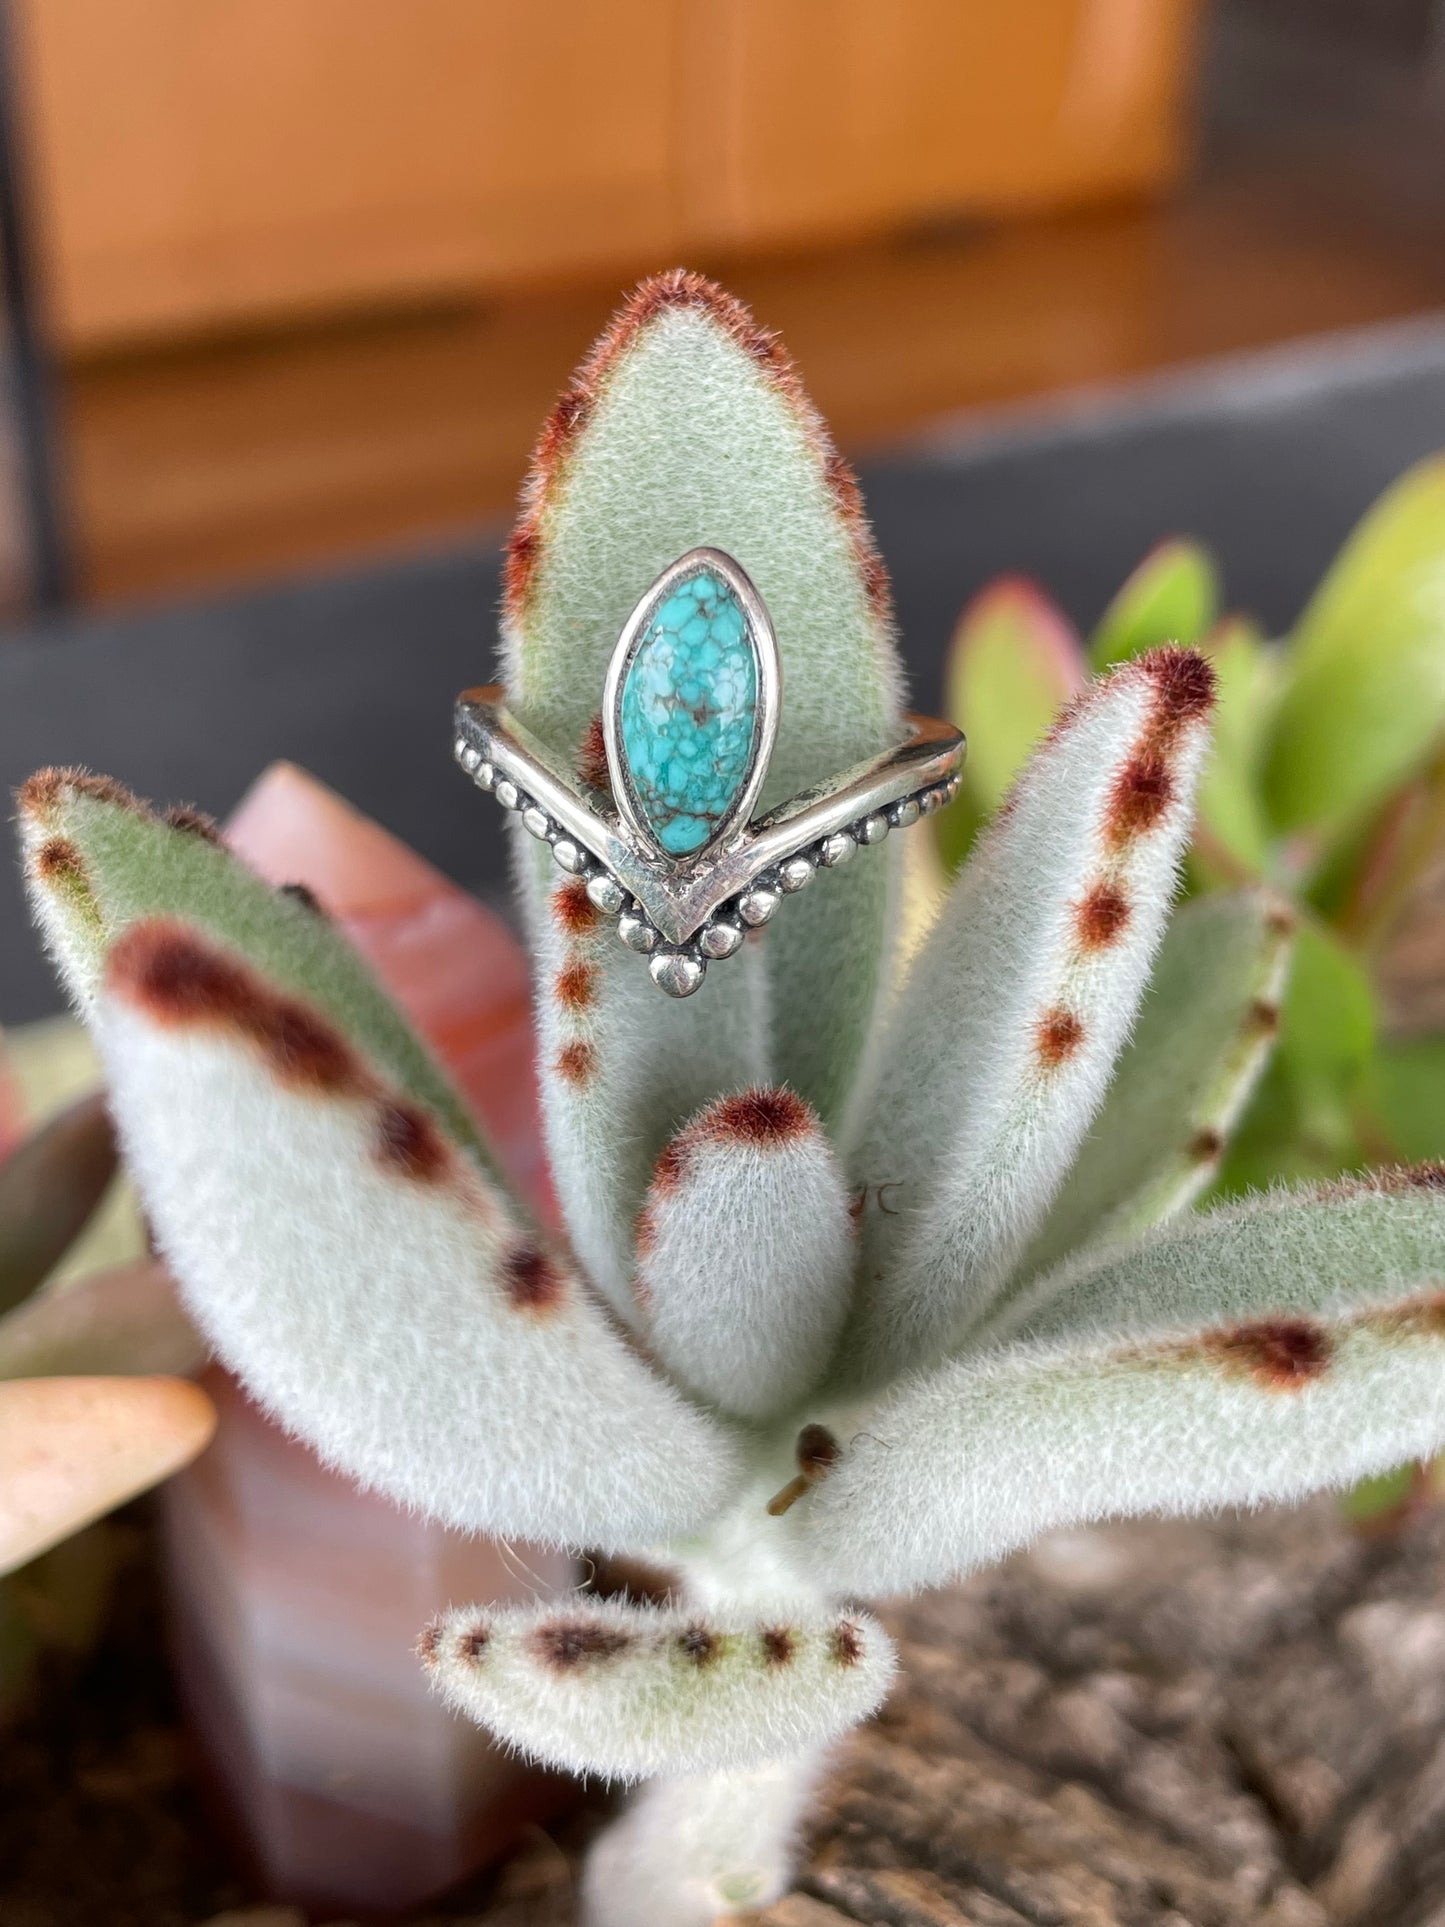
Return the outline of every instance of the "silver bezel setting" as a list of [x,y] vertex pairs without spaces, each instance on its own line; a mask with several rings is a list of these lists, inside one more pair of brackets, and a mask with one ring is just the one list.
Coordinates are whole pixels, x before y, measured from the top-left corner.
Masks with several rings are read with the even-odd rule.
[[[605,745],[615,807],[638,845],[657,862],[677,867],[696,863],[716,847],[726,845],[748,823],[763,785],[776,739],[782,687],[781,667],[775,632],[765,603],[745,571],[726,553],[708,545],[691,549],[661,572],[630,614],[610,660],[604,683],[602,714]],[[626,675],[658,609],[684,583],[705,572],[719,576],[733,593],[743,614],[757,672],[754,723],[747,773],[731,806],[705,845],[680,857],[662,848],[653,836],[636,797],[622,744],[621,707]]]
[[[610,661],[604,692],[603,723],[613,798],[579,782],[506,708],[504,690],[490,685],[463,692],[456,703],[454,755],[465,774],[521,820],[529,835],[549,844],[557,866],[583,882],[590,903],[615,922],[620,940],[645,961],[654,984],[673,997],[689,996],[701,986],[709,964],[736,954],[748,934],[785,909],[787,897],[815,884],[824,873],[946,805],[957,793],[966,745],[962,733],[946,722],[913,714],[904,719],[907,735],[896,745],[750,821],[776,739],[782,676],[776,642],[766,608],[745,573],[723,552],[704,546],[690,551],[657,579],[633,611]],[[758,709],[749,768],[734,806],[705,847],[681,858],[658,847],[628,790],[619,743],[621,680],[661,598],[704,567],[722,576],[742,605],[758,663]]]

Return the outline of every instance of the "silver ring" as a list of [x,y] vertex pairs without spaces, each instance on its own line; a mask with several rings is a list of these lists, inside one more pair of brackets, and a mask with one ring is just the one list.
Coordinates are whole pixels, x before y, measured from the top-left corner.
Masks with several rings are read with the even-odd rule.
[[692,549],[662,572],[641,598],[621,633],[604,682],[602,719],[609,789],[596,788],[569,772],[507,709],[500,686],[464,691],[455,706],[455,758],[474,783],[520,817],[527,832],[550,845],[557,865],[579,878],[596,910],[616,920],[620,941],[647,958],[652,981],[675,998],[690,995],[702,985],[708,964],[736,953],[749,930],[767,923],[785,896],[953,800],[966,747],[961,732],[940,720],[910,714],[901,743],[753,819],[775,740],[783,686],[776,636],[765,603],[739,564],[717,548]]

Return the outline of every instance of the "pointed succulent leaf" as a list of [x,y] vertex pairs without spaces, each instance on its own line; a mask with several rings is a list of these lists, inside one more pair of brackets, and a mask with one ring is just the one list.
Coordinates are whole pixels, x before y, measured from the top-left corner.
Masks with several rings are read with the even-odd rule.
[[1134,1035],[1123,1051],[1102,1109],[1047,1219],[1019,1267],[1021,1279],[1040,1274],[1086,1246],[1125,1241],[1192,1204],[1217,1172],[1224,1149],[1274,1045],[1294,926],[1294,915],[1267,891],[1256,891],[1194,899],[1175,915],[1164,940]]
[[451,1135],[494,1168],[464,1106],[417,1037],[346,939],[307,901],[272,888],[225,849],[208,820],[186,811],[158,817],[115,781],[80,771],[50,769],[28,779],[18,796],[26,875],[32,907],[63,978],[83,1016],[93,1009],[111,946],[138,918],[178,915],[206,930],[279,985],[304,999],[341,1028],[381,1074],[438,1115]]
[[[891,745],[899,736],[899,682],[883,568],[871,541],[852,474],[833,449],[781,345],[726,294],[698,276],[676,272],[643,283],[603,336],[559,402],[539,444],[509,559],[504,638],[509,699],[534,733],[565,756],[587,752],[610,656],[630,611],[663,568],[696,545],[715,545],[740,562],[768,606],[779,642],[784,688],[776,746],[760,807],[767,808]],[[769,931],[765,948],[777,1022],[778,1075],[832,1121],[846,1096],[867,1032],[882,971],[893,860],[885,846],[794,899]],[[725,972],[716,972],[688,1007],[677,1041],[706,1026]],[[546,852],[529,851],[525,867],[542,877]]]
[[997,809],[1019,770],[1062,706],[1080,692],[1085,674],[1081,642],[1069,622],[1041,589],[1023,577],[1003,577],[986,588],[963,610],[951,642],[945,675],[946,713],[968,733],[969,747],[958,801],[935,820],[940,851],[950,868],[959,867],[979,828]]
[[520,1224],[502,1193],[449,1143],[432,1114],[385,1083],[319,1014],[175,920],[135,924],[112,950],[97,1023],[121,1140],[166,1257],[215,1348],[269,1410],[350,1476],[453,1526],[621,1550],[696,1527],[732,1489],[735,1449],[722,1425],[690,1407],[625,1347],[568,1268]]
[[57,1265],[93,1215],[118,1167],[115,1144],[103,1098],[97,1093],[78,1102],[50,1120],[0,1162],[0,1313],[10,1310],[36,1289]]
[[13,1571],[71,1534],[178,1470],[204,1448],[215,1425],[214,1410],[202,1391],[181,1379],[163,1377],[58,1377],[0,1383],[0,1575]]
[[162,1264],[146,1258],[111,1270],[93,1272],[61,1289],[42,1290],[0,1320],[0,1379],[122,1374],[187,1376],[197,1370],[206,1358],[206,1347],[179,1301],[174,1282]]
[[624,1318],[634,1318],[634,1234],[650,1174],[669,1137],[719,1093],[767,1081],[768,985],[757,945],[747,944],[690,998],[675,1002],[653,986],[642,959],[622,947],[612,926],[591,901],[582,878],[568,877],[554,883],[536,943],[538,970],[537,1025],[543,1108],[553,1181],[565,1213],[574,1249],[591,1279]]
[[[824,1753],[814,1752],[749,1770],[657,1780],[642,1787],[591,1847],[582,1873],[582,1914],[589,1927],[635,1927],[644,1920],[652,1927],[712,1927],[722,1917],[767,1906],[791,1886],[795,1842],[827,1761]],[[829,1927],[830,1908],[818,1916]]]
[[1269,858],[1269,828],[1261,796],[1261,764],[1278,666],[1257,626],[1238,616],[1216,626],[1201,647],[1217,677],[1212,750],[1200,782],[1199,821],[1193,863],[1208,885],[1263,874]]
[[810,1573],[844,1592],[888,1592],[936,1583],[1005,1554],[1055,1526],[1104,1518],[1296,1499],[1438,1452],[1445,1441],[1445,1170],[1437,1166],[1311,1195],[1285,1194],[1182,1222],[1050,1291],[1026,1342],[974,1355],[915,1378],[844,1429],[849,1445],[833,1469],[789,1514]]
[[1172,538],[1157,545],[1143,560],[1111,601],[1089,641],[1090,657],[1095,670],[1107,668],[1163,645],[1192,645],[1202,640],[1217,618],[1219,599],[1218,571],[1212,557],[1202,545],[1184,538]]
[[1089,686],[1034,757],[958,880],[882,1036],[879,1081],[851,1172],[864,1197],[856,1365],[868,1379],[937,1355],[987,1312],[1055,1194],[1102,1100],[1118,1051],[1126,1040],[1165,923],[1204,749],[1213,678],[1202,658],[1190,652],[1160,650]]
[[434,1682],[452,1703],[529,1757],[574,1771],[621,1779],[735,1770],[822,1745],[872,1713],[881,1702],[895,1667],[895,1650],[876,1620],[853,1610],[799,1609],[796,1599],[759,1610],[706,1612],[579,1600],[563,1606],[454,1609],[424,1633],[420,1650]]
[[1434,457],[1411,470],[1384,495],[1354,531],[1298,622],[1287,653],[1288,677],[1275,721],[1266,770],[1266,796],[1277,828],[1287,832],[1307,830],[1322,841],[1345,833],[1415,770],[1445,729],[1445,458]]
[[763,1418],[809,1391],[831,1357],[847,1301],[854,1247],[849,1197],[841,1170],[812,1110],[787,1089],[754,1089],[713,1103],[671,1140],[659,1159],[639,1224],[636,1289],[642,1326],[655,1352],[681,1382],[728,1410]]

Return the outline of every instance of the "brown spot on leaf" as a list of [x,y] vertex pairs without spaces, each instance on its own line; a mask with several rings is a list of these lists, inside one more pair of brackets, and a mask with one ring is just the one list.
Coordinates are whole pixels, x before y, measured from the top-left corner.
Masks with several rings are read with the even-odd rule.
[[1214,669],[1205,657],[1196,650],[1182,647],[1163,647],[1151,651],[1137,659],[1137,669],[1154,685],[1156,704],[1156,726],[1161,724],[1168,730],[1206,715],[1214,701],[1217,681]]
[[1296,1390],[1327,1372],[1334,1347],[1325,1327],[1310,1319],[1281,1317],[1238,1325],[1206,1337],[1205,1348],[1228,1368],[1243,1371],[1271,1389]]
[[540,533],[535,513],[526,512],[515,527],[507,545],[504,566],[504,595],[508,611],[521,610],[528,597],[540,552]]
[[1405,1193],[1413,1191],[1445,1191],[1445,1162],[1429,1161],[1413,1166],[1391,1168],[1374,1174],[1378,1188],[1391,1193]]
[[313,914],[324,918],[326,913],[319,899],[309,885],[295,880],[279,886],[278,894],[300,905]]
[[68,839],[56,836],[48,839],[37,848],[33,861],[36,876],[47,883],[89,887],[84,864],[77,846]]
[[[656,1224],[650,1205],[645,1203],[637,1215],[634,1230],[634,1246],[638,1257],[645,1259],[649,1256],[656,1243]],[[644,1308],[650,1306],[652,1293],[641,1278],[634,1280],[634,1294],[640,1306]]]
[[477,1663],[490,1645],[491,1634],[488,1628],[481,1624],[475,1624],[460,1633],[457,1640],[457,1649],[458,1657],[467,1663]]
[[564,1618],[545,1623],[532,1634],[530,1643],[537,1658],[550,1669],[562,1672],[574,1671],[585,1665],[606,1661],[626,1651],[633,1642],[631,1634],[619,1628],[584,1618]]
[[677,1637],[678,1650],[699,1669],[707,1667],[720,1657],[723,1649],[723,1640],[700,1622],[693,1622]]
[[108,968],[109,984],[129,1002],[147,1011],[155,1021],[172,1026],[206,1026],[239,1034],[259,1050],[279,1079],[291,1086],[332,1094],[361,1094],[372,1084],[349,1046],[328,1022],[301,1002],[273,990],[244,965],[216,951],[183,926],[162,919],[134,925],[113,947]]
[[377,1157],[382,1164],[408,1178],[424,1183],[435,1182],[450,1170],[450,1152],[445,1138],[429,1116],[409,1101],[390,1098],[383,1101],[378,1112],[376,1131]]
[[94,800],[124,808],[139,816],[148,817],[150,813],[135,794],[111,777],[94,774],[80,767],[49,767],[35,773],[22,784],[16,793],[16,801],[23,814],[43,815],[55,810],[67,794],[80,793]]
[[1278,1005],[1265,999],[1257,999],[1251,1004],[1247,1019],[1247,1027],[1252,1033],[1262,1036],[1272,1036],[1278,1031],[1282,1015]]
[[596,1053],[592,1044],[583,1040],[573,1040],[562,1046],[554,1061],[556,1073],[565,1082],[579,1089],[590,1081],[595,1071]]
[[686,1130],[674,1136],[664,1147],[655,1163],[650,1186],[652,1192],[664,1195],[676,1190],[681,1183],[688,1168],[690,1148],[690,1132]]
[[810,1483],[817,1483],[831,1470],[841,1456],[841,1447],[835,1435],[824,1425],[812,1421],[800,1430],[795,1447],[797,1462]]
[[779,1626],[762,1629],[761,1640],[765,1661],[771,1667],[784,1667],[792,1662],[796,1649],[796,1642],[793,1632],[787,1628]]
[[422,1663],[430,1667],[434,1666],[439,1660],[441,1644],[444,1632],[444,1622],[439,1618],[433,1620],[424,1628],[417,1641],[415,1650]]
[[1079,944],[1086,951],[1102,950],[1115,942],[1126,931],[1131,915],[1131,906],[1123,891],[1111,882],[1100,881],[1091,888],[1075,907],[1075,926]]
[[1298,917],[1288,906],[1280,905],[1270,910],[1265,919],[1267,931],[1277,938],[1284,939],[1294,935],[1298,927]]
[[570,937],[583,937],[596,932],[600,921],[600,913],[587,894],[586,883],[581,877],[571,877],[555,891],[552,900],[553,914],[561,930]]
[[502,1260],[499,1270],[500,1282],[511,1306],[520,1311],[544,1313],[554,1310],[565,1296],[566,1286],[564,1277],[552,1257],[533,1244],[524,1244],[513,1248]]
[[190,806],[174,806],[164,811],[163,820],[172,829],[195,836],[204,841],[218,846],[222,845],[222,838],[214,819],[205,813]]
[[1197,1132],[1190,1141],[1185,1153],[1192,1162],[1203,1165],[1217,1162],[1223,1154],[1225,1147],[1225,1139],[1217,1129],[1205,1128]]
[[579,957],[568,962],[558,974],[554,988],[556,1000],[565,1009],[571,1012],[586,1010],[595,1000],[599,971],[594,963]]
[[864,1654],[864,1643],[860,1626],[849,1620],[841,1620],[834,1629],[830,1641],[830,1656],[837,1665],[850,1668],[860,1662]]
[[589,723],[578,752],[576,767],[578,777],[581,782],[605,793],[610,791],[611,782],[603,720],[599,712]]
[[1116,777],[1106,806],[1105,833],[1110,844],[1117,847],[1154,829],[1162,819],[1174,798],[1175,788],[1172,776],[1164,757],[1154,748],[1146,746],[1133,755]]
[[805,1101],[784,1087],[755,1088],[713,1103],[688,1129],[697,1139],[725,1143],[745,1143],[756,1148],[773,1148],[819,1130],[816,1115]]
[[1084,1027],[1076,1014],[1062,1007],[1055,1007],[1041,1016],[1036,1029],[1036,1050],[1040,1062],[1045,1068],[1055,1069],[1074,1055],[1084,1038]]

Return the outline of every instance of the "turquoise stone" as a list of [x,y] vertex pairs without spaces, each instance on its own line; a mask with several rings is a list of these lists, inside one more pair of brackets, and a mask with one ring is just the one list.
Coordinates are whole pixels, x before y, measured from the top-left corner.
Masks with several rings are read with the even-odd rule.
[[729,585],[706,569],[673,589],[651,618],[626,670],[620,701],[620,741],[636,806],[659,847],[673,856],[687,856],[707,844],[727,817],[745,783],[751,761],[757,705],[758,667],[744,612]]

